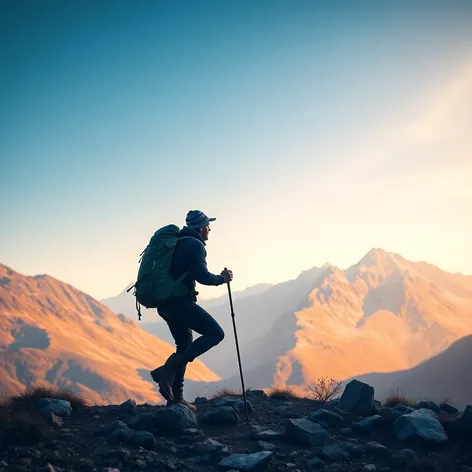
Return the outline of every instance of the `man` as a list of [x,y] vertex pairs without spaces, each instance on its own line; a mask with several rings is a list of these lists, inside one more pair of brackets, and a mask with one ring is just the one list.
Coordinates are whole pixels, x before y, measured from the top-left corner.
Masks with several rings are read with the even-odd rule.
[[[159,314],[167,323],[176,344],[176,353],[172,354],[163,366],[157,368],[151,372],[152,379],[159,384],[159,391],[166,400],[168,405],[175,403],[181,403],[193,410],[197,408],[184,400],[183,395],[184,376],[187,364],[221,342],[225,335],[223,330],[213,317],[196,303],[197,299],[196,282],[205,285],[217,286],[231,281],[233,277],[232,270],[223,270],[219,276],[208,271],[206,260],[207,253],[205,247],[210,231],[210,223],[217,218],[210,218],[199,210],[192,210],[187,213],[186,220],[186,226],[179,232],[179,236],[192,236],[178,242],[174,252],[171,264],[171,276],[175,280],[188,271],[188,275],[181,281],[188,288],[189,294],[182,297],[172,296],[157,308]],[[202,334],[194,342],[192,330]]]

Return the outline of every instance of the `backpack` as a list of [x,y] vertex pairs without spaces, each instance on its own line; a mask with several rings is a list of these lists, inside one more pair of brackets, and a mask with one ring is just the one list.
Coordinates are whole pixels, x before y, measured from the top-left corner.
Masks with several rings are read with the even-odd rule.
[[141,319],[140,305],[149,308],[157,308],[160,304],[173,295],[178,296],[184,296],[188,294],[189,290],[182,282],[184,278],[188,275],[189,271],[186,272],[176,280],[171,277],[170,270],[173,255],[178,242],[184,239],[191,239],[191,236],[178,237],[179,227],[172,223],[157,230],[151,238],[149,243],[140,256],[138,273],[136,283],[126,290],[128,292],[133,288],[135,289],[133,294],[136,298],[136,307],[138,314],[138,319]]

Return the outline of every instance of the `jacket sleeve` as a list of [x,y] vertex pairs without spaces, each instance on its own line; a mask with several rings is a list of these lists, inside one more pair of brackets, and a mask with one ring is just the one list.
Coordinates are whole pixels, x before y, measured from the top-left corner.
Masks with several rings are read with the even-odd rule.
[[191,260],[191,272],[195,280],[199,283],[203,285],[211,285],[216,286],[221,285],[225,282],[223,276],[214,274],[210,272],[207,267],[206,258],[206,250],[203,244],[198,241],[192,242],[192,249],[190,258]]

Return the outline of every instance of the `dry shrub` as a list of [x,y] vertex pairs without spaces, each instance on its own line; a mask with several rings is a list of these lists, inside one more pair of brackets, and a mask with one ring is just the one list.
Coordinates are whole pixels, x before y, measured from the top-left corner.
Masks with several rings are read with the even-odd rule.
[[285,387],[272,387],[267,394],[270,398],[287,399],[296,399],[303,398],[298,394],[291,388],[287,386]]
[[437,404],[440,405],[447,404],[451,405],[452,404],[451,399],[452,401],[452,397],[449,395],[445,395],[441,397],[439,397]]
[[5,406],[10,408],[14,411],[31,411],[36,410],[37,401],[41,398],[52,398],[65,400],[70,402],[72,408],[77,409],[84,408],[89,406],[88,402],[78,393],[74,392],[68,387],[64,385],[59,387],[37,384],[31,384],[26,386],[24,390],[16,395],[14,395],[4,402]]
[[242,393],[237,391],[234,389],[227,387],[218,387],[214,393],[210,398],[211,399],[215,399],[225,397],[241,397]]
[[314,400],[321,402],[323,404],[330,400],[334,399],[338,397],[341,391],[342,387],[342,382],[336,381],[335,379],[326,377],[321,377],[312,385],[307,387],[311,391],[309,397]]
[[416,404],[416,400],[407,396],[404,391],[398,388],[393,388],[395,389],[391,389],[389,393],[382,403],[385,407],[393,407],[401,404],[405,406],[412,406]]

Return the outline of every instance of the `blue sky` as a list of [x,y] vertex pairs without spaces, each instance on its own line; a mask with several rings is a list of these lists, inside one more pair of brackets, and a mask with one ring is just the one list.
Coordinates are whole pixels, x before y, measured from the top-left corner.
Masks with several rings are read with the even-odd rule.
[[[198,208],[217,217],[208,246],[208,267],[218,273],[225,265],[234,269],[236,290],[260,282],[274,283],[296,277],[302,270],[329,262],[344,268],[357,262],[371,247],[381,247],[413,260],[426,260],[446,270],[472,274],[472,193],[472,144],[469,133],[472,114],[472,2],[403,1],[191,2],[22,1],[5,3],[0,25],[0,222],[0,261],[27,276],[46,272],[98,298],[117,294],[136,276],[138,256],[155,229],[170,222],[182,225],[187,210]],[[202,290],[207,296],[221,293],[221,289]]]

